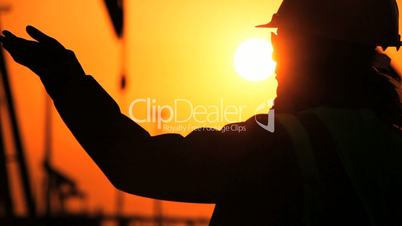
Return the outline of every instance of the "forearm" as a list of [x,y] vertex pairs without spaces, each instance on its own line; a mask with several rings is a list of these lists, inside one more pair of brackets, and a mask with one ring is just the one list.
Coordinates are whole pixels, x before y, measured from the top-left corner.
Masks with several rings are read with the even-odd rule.
[[[138,125],[121,114],[120,110],[116,102],[110,96],[95,80],[92,76],[80,76],[80,77],[65,81],[60,82],[59,84],[43,82],[49,94],[53,100],[56,108],[64,121],[74,135],[84,147],[88,146],[87,141],[95,141],[98,143],[108,142],[108,140],[103,140],[99,138],[116,138],[120,130],[130,128],[131,133],[136,132],[135,139],[141,142],[150,137],[147,131],[142,128]],[[121,128],[122,126],[127,128]]]
[[42,79],[58,111],[65,123],[82,146],[104,173],[115,187],[126,192],[147,197],[176,201],[201,202],[214,202],[216,195],[221,188],[223,170],[219,168],[224,165],[216,161],[223,161],[209,145],[213,147],[213,143],[205,142],[212,137],[206,134],[185,138],[178,134],[174,134],[152,137],[142,128],[130,119],[120,113],[119,107],[113,100],[91,76],[83,76],[61,82],[55,82]]
[[[123,161],[122,156],[125,152],[130,154],[129,158],[135,158],[136,153],[142,152],[139,147],[143,147],[145,143],[149,140],[149,134],[144,129],[120,113],[120,109],[116,103],[98,83],[90,76],[83,75],[79,77],[75,75],[68,79],[46,78],[41,78],[46,89],[51,97],[58,112],[65,123],[74,136],[85,150],[114,184],[114,171],[118,171]],[[125,175],[120,175],[121,179]]]

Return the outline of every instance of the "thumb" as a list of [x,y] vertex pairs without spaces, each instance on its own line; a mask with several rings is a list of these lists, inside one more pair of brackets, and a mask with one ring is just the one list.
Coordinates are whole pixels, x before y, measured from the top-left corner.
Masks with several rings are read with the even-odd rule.
[[29,24],[26,28],[27,33],[34,39],[41,43],[48,44],[57,45],[64,48],[57,40],[47,35],[36,28],[30,25]]

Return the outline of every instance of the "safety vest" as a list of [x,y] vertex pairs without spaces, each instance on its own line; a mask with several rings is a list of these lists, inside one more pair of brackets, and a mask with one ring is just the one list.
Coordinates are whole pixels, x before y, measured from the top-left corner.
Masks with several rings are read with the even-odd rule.
[[[304,196],[305,225],[312,226],[320,225],[319,215],[321,206],[319,169],[316,164],[323,159],[317,158],[317,151],[328,151],[326,150],[314,150],[314,143],[320,136],[311,137],[311,131],[301,122],[300,117],[312,117],[318,120],[330,135],[333,143],[334,155],[339,161],[339,165],[344,171],[346,176],[351,182],[351,186],[365,214],[370,225],[398,225],[390,222],[396,216],[389,216],[392,211],[402,210],[401,205],[394,207],[388,203],[386,197],[390,191],[402,191],[402,136],[385,125],[372,111],[364,109],[340,109],[321,107],[305,111],[297,115],[285,114],[278,114],[277,119],[284,127],[291,138],[298,157],[304,180]],[[402,203],[402,200],[396,200],[395,203]]]

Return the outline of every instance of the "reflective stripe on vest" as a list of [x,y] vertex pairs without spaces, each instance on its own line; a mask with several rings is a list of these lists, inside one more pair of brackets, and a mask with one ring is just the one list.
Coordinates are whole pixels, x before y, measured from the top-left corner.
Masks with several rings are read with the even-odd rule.
[[304,221],[306,226],[314,226],[319,225],[317,216],[318,216],[319,204],[319,199],[318,182],[319,184],[318,172],[315,161],[309,136],[307,132],[303,126],[300,122],[294,115],[288,114],[281,114],[277,116],[277,120],[284,126],[288,134],[293,142],[296,153],[302,172],[304,184]]

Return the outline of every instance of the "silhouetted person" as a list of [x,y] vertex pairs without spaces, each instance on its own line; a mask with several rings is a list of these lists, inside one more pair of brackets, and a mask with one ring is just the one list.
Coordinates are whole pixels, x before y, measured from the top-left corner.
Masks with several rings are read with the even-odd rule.
[[[86,75],[73,53],[51,38],[31,26],[27,26],[27,33],[37,41],[28,41],[17,37],[5,30],[1,39],[5,49],[9,51],[15,61],[28,67],[40,77],[61,116],[78,141],[106,175],[115,187],[128,193],[157,199],[201,203],[217,203],[211,222],[213,226],[310,225],[402,225],[402,171],[401,102],[392,81],[401,81],[388,64],[386,57],[377,53],[375,47],[400,46],[396,2],[392,0],[364,1],[340,0],[305,1],[285,0],[272,22],[263,26],[278,28],[277,35],[273,35],[274,54],[277,61],[278,96],[275,102],[276,113],[276,133],[271,133],[258,126],[254,117],[236,125],[245,127],[247,132],[197,130],[185,137],[175,134],[169,134],[151,137],[144,129],[122,114],[114,101],[91,76]],[[267,115],[257,115],[257,121],[268,121]]]

